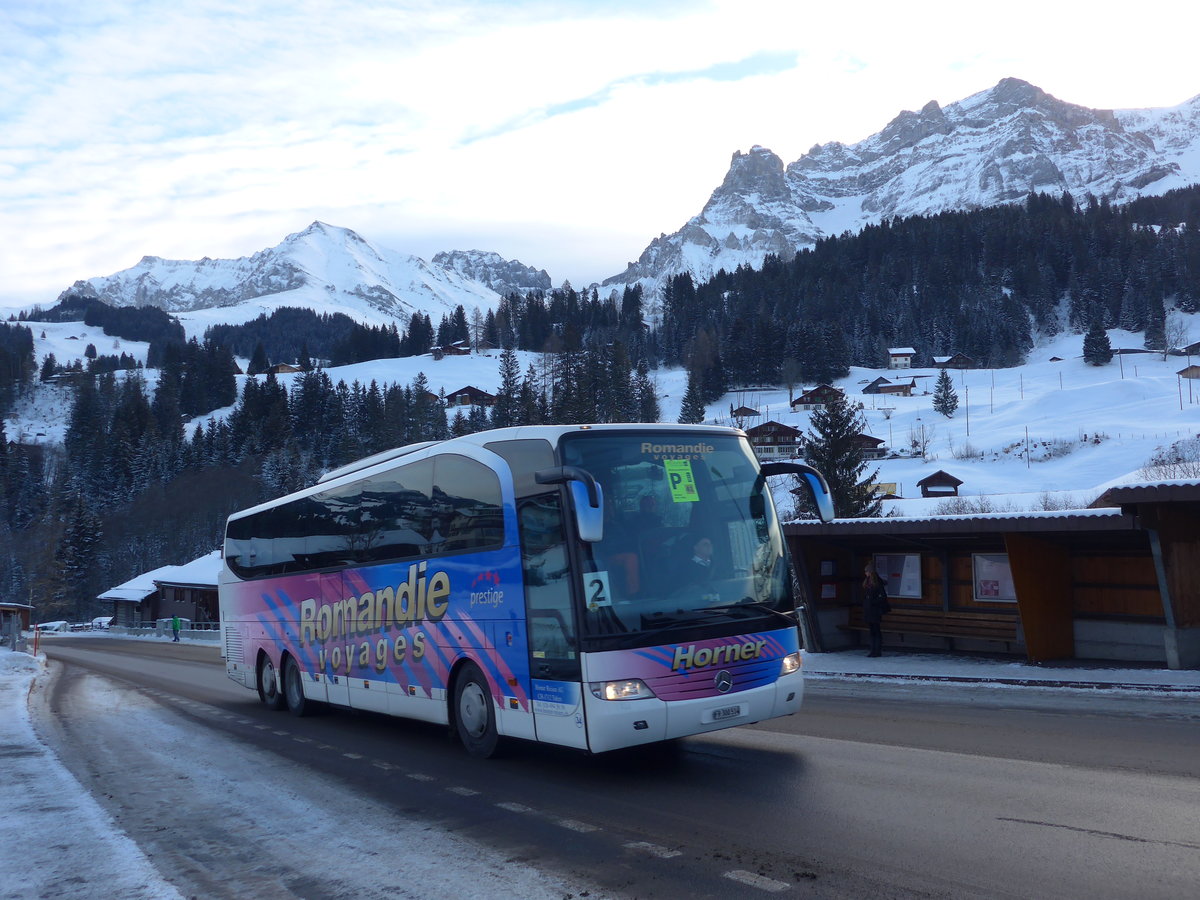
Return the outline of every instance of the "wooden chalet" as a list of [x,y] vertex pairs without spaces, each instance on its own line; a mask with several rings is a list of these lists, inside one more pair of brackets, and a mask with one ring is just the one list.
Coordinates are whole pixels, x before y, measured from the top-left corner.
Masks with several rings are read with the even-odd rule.
[[1190,379],[1200,379],[1200,365],[1194,364],[1181,369],[1177,373],[1180,377]]
[[14,619],[18,622],[18,630],[25,631],[29,630],[31,626],[31,617],[33,609],[32,605],[5,601],[0,601],[0,636],[7,635]]
[[941,497],[958,496],[958,489],[964,482],[941,469],[929,475],[918,481],[917,485],[921,490],[922,497]]
[[862,433],[854,435],[853,441],[860,450],[864,459],[878,459],[886,456],[886,448],[885,443],[882,439]]
[[471,347],[469,341],[461,340],[445,345],[432,347],[430,351],[436,359],[443,356],[466,356],[471,354]]
[[973,369],[977,367],[977,362],[972,358],[960,352],[947,356],[934,356],[933,359],[934,366],[939,368],[962,369]]
[[219,621],[217,585],[221,562],[221,551],[214,551],[184,565],[171,567],[154,579],[158,592],[158,601],[148,619],[156,620],[178,616],[194,624],[209,624],[215,626]]
[[862,394],[876,394],[883,393],[882,388],[894,384],[890,380],[884,377],[880,376],[863,388]]
[[270,367],[267,371],[272,372],[277,375],[282,374],[291,374],[298,373],[302,371],[298,366],[284,363],[280,363]]
[[758,410],[744,405],[740,406],[735,409],[731,403],[730,408],[730,416],[733,418],[741,418],[741,419],[758,417],[760,414]]
[[897,383],[889,382],[879,386],[875,393],[881,395],[895,395],[908,397],[912,396],[916,386],[915,377],[907,383]]
[[788,425],[772,420],[747,429],[746,432],[756,456],[761,461],[766,461],[792,458],[798,455],[801,436],[800,430]]
[[796,410],[811,410],[821,408],[826,404],[842,396],[842,391],[827,384],[821,384],[808,391],[803,392],[800,396],[791,401],[791,409]]
[[496,396],[469,385],[447,394],[447,406],[451,407],[460,406],[479,406],[490,407],[494,405],[496,400]]

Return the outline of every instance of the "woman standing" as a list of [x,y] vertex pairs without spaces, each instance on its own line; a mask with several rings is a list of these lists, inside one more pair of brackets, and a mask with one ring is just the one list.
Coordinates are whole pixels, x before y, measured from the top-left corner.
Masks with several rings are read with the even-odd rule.
[[863,587],[863,615],[869,629],[870,650],[868,657],[881,657],[882,636],[881,631],[882,616],[890,610],[887,592],[887,582],[878,575],[873,561],[869,561],[865,567]]

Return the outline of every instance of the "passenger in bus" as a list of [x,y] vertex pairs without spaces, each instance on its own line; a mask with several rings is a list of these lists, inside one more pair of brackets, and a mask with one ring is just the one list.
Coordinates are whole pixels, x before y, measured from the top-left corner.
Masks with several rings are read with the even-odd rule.
[[692,542],[691,547],[691,555],[688,568],[689,580],[696,583],[705,583],[711,581],[713,577],[713,551],[714,547],[712,539],[702,536]]

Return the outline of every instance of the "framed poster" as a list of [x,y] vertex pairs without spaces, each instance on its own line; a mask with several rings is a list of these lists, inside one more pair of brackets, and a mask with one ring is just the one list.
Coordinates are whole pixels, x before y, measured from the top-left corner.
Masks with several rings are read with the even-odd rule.
[[877,573],[887,582],[887,593],[889,597],[900,598],[918,598],[922,597],[921,582],[921,563],[919,554],[875,554],[874,559]]
[[973,554],[974,599],[978,601],[1005,602],[1016,602],[1015,586],[1012,578],[1008,554]]

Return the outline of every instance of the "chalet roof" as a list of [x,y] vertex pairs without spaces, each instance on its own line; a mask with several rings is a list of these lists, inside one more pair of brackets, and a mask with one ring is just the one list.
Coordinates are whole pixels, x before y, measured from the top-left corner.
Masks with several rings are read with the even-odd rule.
[[863,433],[859,433],[855,435],[855,439],[861,443],[876,446],[884,443],[883,439],[879,438]]
[[732,410],[731,411],[731,415],[740,417],[759,416],[759,411],[744,405]]
[[946,485],[959,486],[964,482],[943,470],[939,470],[916,482],[918,486],[929,485]]
[[98,595],[97,599],[139,603],[157,590],[156,578],[176,568],[174,565],[167,565],[138,575],[131,579]]
[[1006,513],[993,513],[916,517],[889,517],[837,519],[828,524],[815,520],[790,523],[784,526],[785,533],[809,537],[824,536],[840,536],[951,535],[1001,534],[1015,532],[1087,531],[1133,531],[1137,529],[1132,518],[1115,509],[1089,509]]
[[911,356],[916,354],[915,349],[910,347],[898,347],[894,348],[888,348],[889,355],[896,356]]
[[156,584],[182,585],[211,588],[216,589],[218,577],[222,562],[220,550],[215,550],[186,564],[172,567],[154,579]]
[[1200,365],[1194,364],[1177,371],[1177,375],[1188,378],[1200,378]]
[[1182,479],[1150,483],[1141,483],[1122,485],[1110,488],[1091,504],[1093,508],[1120,507],[1131,504],[1161,502],[1200,502],[1200,480]]
[[779,433],[796,435],[800,434],[800,430],[794,427],[772,420],[746,429],[746,434],[751,437],[757,436],[763,434],[772,434]]

